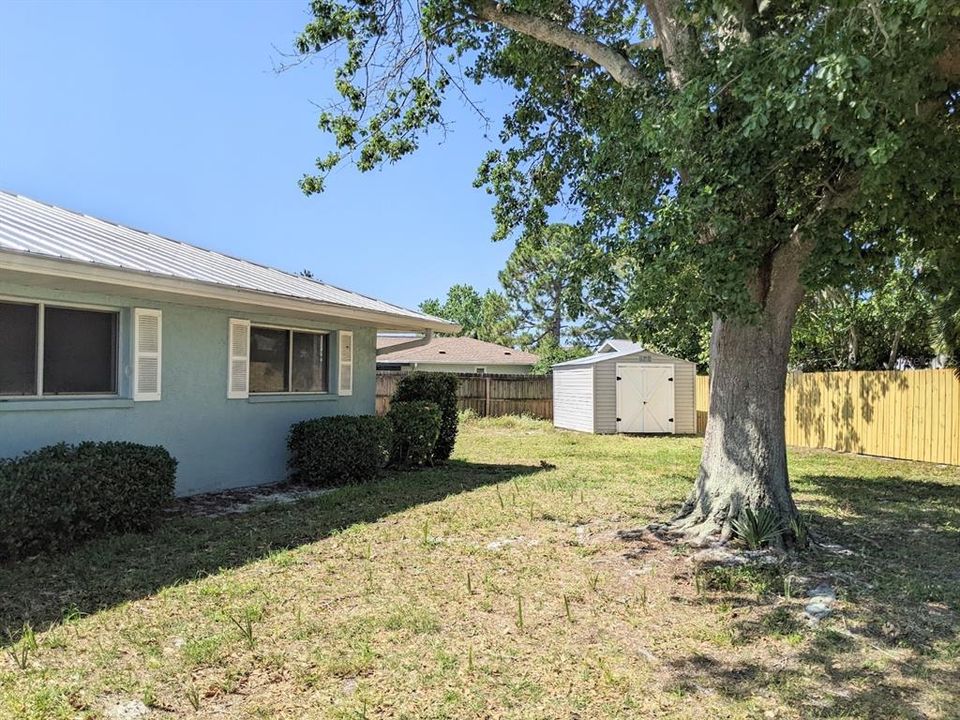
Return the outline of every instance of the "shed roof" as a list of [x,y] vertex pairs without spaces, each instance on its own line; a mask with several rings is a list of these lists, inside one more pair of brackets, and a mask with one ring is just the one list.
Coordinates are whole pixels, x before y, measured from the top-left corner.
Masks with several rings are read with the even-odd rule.
[[538,360],[538,356],[528,352],[468,337],[434,337],[428,342],[422,345],[401,348],[392,352],[388,349],[392,346],[409,342],[414,338],[406,337],[388,337],[382,336],[377,338],[377,363],[435,363],[493,365],[534,365]]
[[[552,366],[554,368],[560,368],[592,365],[603,362],[629,357],[646,352],[654,353],[641,345],[627,340],[608,340],[601,344],[599,351],[592,355],[559,363]],[[663,356],[680,363],[690,363],[686,360],[670,356]],[[612,348],[622,348],[605,350],[608,346]]]
[[127,271],[134,274],[171,278],[195,283],[238,289],[314,303],[370,312],[403,320],[408,324],[422,321],[424,327],[449,330],[458,326],[444,320],[312,279],[44,203],[16,194],[0,190],[0,253],[46,258],[76,264]]
[[642,347],[638,347],[615,351],[599,352],[592,355],[555,364],[552,367],[556,368],[561,367],[590,365],[618,358],[626,357],[641,353],[646,350]]
[[630,340],[620,339],[615,339],[611,338],[604,341],[597,349],[596,353],[604,353],[624,351],[636,349],[642,350],[643,346]]

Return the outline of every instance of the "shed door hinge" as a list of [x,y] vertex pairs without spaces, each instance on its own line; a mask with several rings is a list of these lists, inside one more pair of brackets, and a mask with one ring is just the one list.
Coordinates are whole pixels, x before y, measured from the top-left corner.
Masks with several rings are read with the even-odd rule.
[[617,376],[616,379],[618,381],[620,381],[622,378],[619,376]]
[[667,379],[669,380],[667,381],[673,382],[675,378],[671,377]]
[[621,422],[623,420],[619,417],[617,417],[616,420],[617,422]]
[[674,418],[669,418],[669,422],[674,422]]

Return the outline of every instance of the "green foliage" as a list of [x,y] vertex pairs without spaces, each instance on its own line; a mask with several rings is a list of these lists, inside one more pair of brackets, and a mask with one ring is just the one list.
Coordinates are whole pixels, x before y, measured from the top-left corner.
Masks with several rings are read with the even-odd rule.
[[577,229],[571,225],[557,224],[548,226],[541,232],[523,237],[516,245],[499,275],[499,279],[518,319],[522,345],[540,350],[543,343],[549,340],[555,346],[561,345],[565,338],[579,339],[590,332],[589,278],[594,274],[600,259],[595,247],[578,236]]
[[902,364],[917,367],[926,366],[935,354],[935,303],[933,294],[921,281],[919,264],[900,257],[896,264],[870,273],[866,271],[852,282],[810,294],[800,308],[794,330],[791,365],[803,371],[895,369]]
[[809,527],[807,522],[802,515],[798,515],[790,520],[789,527],[796,547],[802,549],[807,547],[809,543]]
[[22,671],[26,671],[29,666],[29,660],[31,653],[36,652],[39,646],[36,639],[36,635],[30,623],[25,623],[20,630],[19,637],[15,638],[8,628],[7,633],[11,648],[6,651],[8,656],[12,659],[15,665]]
[[655,34],[651,19],[638,3],[482,2],[419,0],[411,13],[397,0],[372,4],[314,0],[312,18],[297,42],[301,53],[346,52],[334,78],[343,102],[323,113],[319,126],[331,135],[336,149],[317,163],[317,174],[303,179],[304,191],[317,192],[331,167],[348,158],[364,171],[412,153],[425,134],[443,123],[442,100],[451,93],[466,98],[471,83],[500,82],[515,95],[500,132],[502,147],[487,154],[476,180],[496,197],[494,238],[538,238],[556,211],[577,218],[578,244],[594,246],[607,268],[591,273],[619,283],[635,318],[668,307],[681,287],[694,317],[757,318],[778,252],[795,241],[813,249],[803,262],[805,283],[811,290],[845,285],[869,267],[891,266],[908,237],[919,244],[918,253],[934,253],[955,243],[960,190],[956,62],[940,61],[949,42],[956,43],[956,3],[921,0],[771,3],[737,3],[700,0],[662,5],[675,42],[636,43]]
[[390,423],[383,418],[372,416],[336,416],[307,420],[294,424],[291,428],[287,443],[290,456],[288,463],[292,479],[311,485],[322,487],[364,482],[373,480],[387,463],[392,442]]
[[756,510],[746,507],[732,523],[734,533],[746,543],[750,549],[758,549],[780,537],[784,530],[777,512],[771,508],[761,507]]
[[390,460],[391,464],[398,467],[412,467],[433,464],[441,429],[442,415],[440,408],[436,403],[422,400],[393,401],[387,415],[387,420],[391,423],[393,438]]
[[419,400],[435,403],[439,408],[442,416],[439,434],[433,454],[433,460],[446,461],[452,453],[456,439],[458,427],[457,393],[460,382],[456,376],[448,373],[430,373],[417,371],[402,375],[392,399],[392,403]]
[[445,300],[430,298],[421,303],[419,307],[423,312],[455,322],[462,326],[459,336],[470,337],[489,342],[510,346],[515,345],[516,318],[511,314],[507,297],[490,289],[482,295],[470,285],[457,284],[450,287]]
[[565,346],[558,346],[551,336],[544,339],[536,349],[538,360],[532,370],[532,374],[541,375],[549,373],[554,364],[591,355],[591,349],[581,345]]
[[921,274],[921,282],[928,288],[935,299],[934,306],[935,344],[937,350],[954,369],[960,378],[960,243],[944,249],[931,259],[931,269]]
[[42,552],[68,549],[87,538],[148,529],[155,523],[162,508],[173,500],[177,461],[162,447],[151,447],[125,442],[84,442],[77,445],[58,444],[27,453],[15,458],[0,461],[0,561]]

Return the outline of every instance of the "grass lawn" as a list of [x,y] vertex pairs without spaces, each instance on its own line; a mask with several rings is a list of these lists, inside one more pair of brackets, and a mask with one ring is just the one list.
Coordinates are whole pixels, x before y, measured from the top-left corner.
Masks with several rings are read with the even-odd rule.
[[[384,481],[227,518],[170,518],[157,532],[89,543],[72,554],[0,567],[0,625],[13,633],[0,660],[0,716],[14,718],[120,717],[119,707],[131,717],[290,718],[808,718],[960,718],[960,469],[803,451],[791,453],[796,497],[819,539],[834,549],[815,549],[781,568],[694,573],[688,550],[638,535],[618,535],[670,514],[685,496],[698,459],[700,439],[600,437],[561,432],[534,420],[471,421],[462,427],[453,463],[437,470],[390,474]],[[839,596],[835,613],[813,628],[803,618],[805,588],[828,581]],[[22,635],[27,621],[37,633]]]

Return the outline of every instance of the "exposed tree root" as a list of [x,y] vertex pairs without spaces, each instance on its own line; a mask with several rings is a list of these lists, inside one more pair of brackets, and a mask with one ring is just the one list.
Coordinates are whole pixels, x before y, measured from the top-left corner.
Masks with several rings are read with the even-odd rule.
[[[704,498],[691,496],[676,515],[666,522],[652,524],[646,529],[664,541],[681,543],[696,547],[703,547],[713,545],[725,545],[734,538],[734,530],[733,521],[738,517],[744,503],[741,497],[734,496],[719,502],[704,502]],[[769,542],[770,546],[783,550],[794,545],[794,539],[788,525],[790,514],[785,510],[780,512],[784,518],[782,534]],[[755,509],[764,506],[759,503],[750,503]]]
[[725,513],[714,513],[706,514],[692,511],[685,515],[679,515],[666,523],[651,526],[659,536],[688,544],[692,546],[701,547],[715,543],[726,543],[732,535],[732,529],[726,519]]

